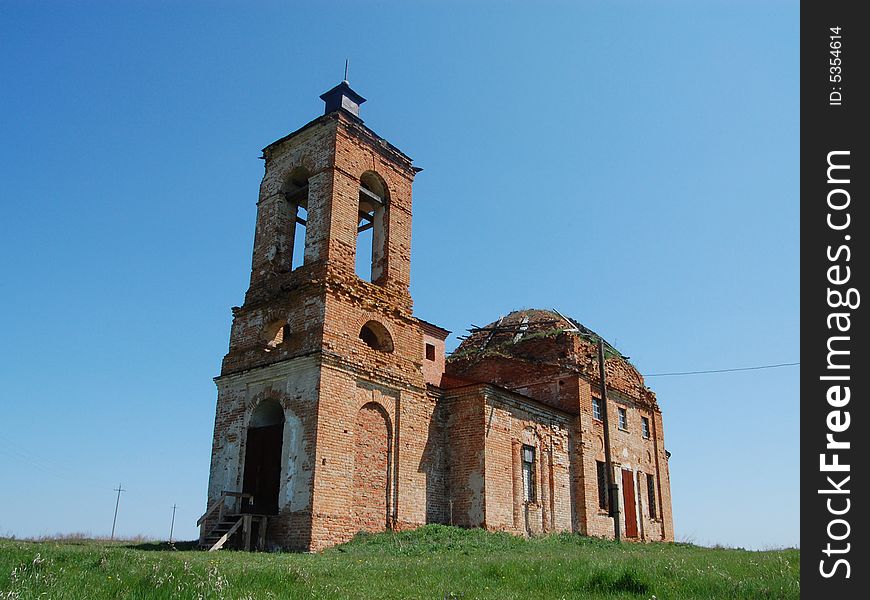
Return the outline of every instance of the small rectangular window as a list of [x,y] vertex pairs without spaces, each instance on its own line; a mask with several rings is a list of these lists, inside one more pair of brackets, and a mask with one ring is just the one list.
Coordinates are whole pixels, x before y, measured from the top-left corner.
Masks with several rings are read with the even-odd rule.
[[433,361],[435,360],[436,352],[435,345],[427,343],[425,345],[425,356],[427,360]]
[[522,468],[523,486],[524,502],[536,502],[535,473],[535,448],[531,446],[523,445],[522,450]]
[[627,423],[627,413],[625,408],[620,407],[618,410],[618,427],[623,430],[628,430]]
[[647,474],[647,489],[648,495],[649,515],[652,520],[657,518],[656,504],[655,485],[655,480],[653,474]]
[[608,492],[607,488],[606,465],[604,462],[596,461],[597,469],[598,499],[600,509],[607,510],[608,506]]
[[642,417],[642,434],[643,438],[650,439],[650,428],[649,419],[646,417]]
[[601,399],[593,397],[592,400],[592,405],[593,417],[595,420],[602,421],[603,417],[602,416],[602,412]]

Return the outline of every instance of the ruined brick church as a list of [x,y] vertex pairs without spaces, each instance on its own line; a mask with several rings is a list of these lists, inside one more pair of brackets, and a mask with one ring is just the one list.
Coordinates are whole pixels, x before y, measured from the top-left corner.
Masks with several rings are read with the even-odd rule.
[[[322,95],[326,113],[264,148],[265,174],[260,185],[250,284],[241,307],[234,307],[230,341],[219,378],[207,510],[200,520],[202,545],[317,550],[348,540],[361,530],[408,529],[435,522],[529,535],[563,531],[613,538],[615,513],[622,537],[641,540],[674,540],[669,473],[660,407],[638,371],[615,349],[606,344],[605,403],[599,392],[598,335],[555,310],[518,310],[470,333],[450,357],[444,356],[448,331],[414,316],[409,290],[413,178],[420,171],[405,154],[368,128],[358,114],[364,99],[344,82]],[[604,418],[608,420],[610,462],[605,459]],[[366,260],[365,277],[358,276],[360,256]]]

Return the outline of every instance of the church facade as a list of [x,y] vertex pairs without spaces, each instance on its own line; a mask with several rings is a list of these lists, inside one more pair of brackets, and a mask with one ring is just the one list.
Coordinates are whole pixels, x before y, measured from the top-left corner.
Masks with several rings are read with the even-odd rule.
[[[368,128],[358,114],[364,99],[343,82],[322,96],[326,113],[264,148],[265,174],[260,187],[250,284],[241,307],[234,307],[229,348],[216,381],[218,392],[206,513],[200,520],[202,544],[211,548],[227,544],[315,551],[348,540],[360,531],[415,528],[431,522],[531,534],[566,531],[613,538],[615,514],[625,539],[673,541],[670,487],[661,413],[654,395],[631,364],[608,344],[605,356],[607,391],[603,406],[596,354],[598,335],[552,309],[515,311],[485,327],[475,328],[450,357],[444,356],[448,331],[414,316],[409,290],[413,179],[419,170],[406,155]],[[610,461],[605,460],[604,419],[608,418]],[[358,276],[360,256],[365,259],[365,277]]]

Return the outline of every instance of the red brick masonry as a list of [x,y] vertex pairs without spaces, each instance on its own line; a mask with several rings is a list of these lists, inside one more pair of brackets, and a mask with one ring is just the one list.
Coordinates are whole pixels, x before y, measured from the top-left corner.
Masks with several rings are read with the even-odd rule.
[[[278,516],[268,525],[268,544],[297,550],[318,550],[350,539],[356,532],[419,527],[427,523],[447,523],[527,534],[561,531],[612,537],[613,521],[599,506],[597,461],[603,461],[603,426],[592,414],[599,379],[593,332],[553,311],[525,310],[512,313],[468,337],[451,357],[444,357],[447,331],[414,317],[409,293],[413,166],[410,159],[369,129],[357,116],[338,108],[264,149],[265,173],[260,189],[250,285],[243,306],[234,308],[230,344],[219,378],[208,500],[211,505],[225,490],[270,489],[244,470],[248,430],[262,425],[254,410],[265,400],[279,403],[284,413],[278,488]],[[606,360],[614,478],[622,486],[623,470],[634,480],[635,527],[641,540],[674,540],[670,489],[661,413],[654,396],[632,365],[611,349]],[[372,282],[357,277],[355,264],[358,229],[372,228]],[[523,446],[533,449],[531,498],[523,473]],[[305,234],[304,259],[293,260],[294,236]],[[617,427],[617,407],[626,410],[626,428]],[[255,498],[253,507],[269,505],[274,499]],[[307,220],[303,231],[295,222],[303,214]]]

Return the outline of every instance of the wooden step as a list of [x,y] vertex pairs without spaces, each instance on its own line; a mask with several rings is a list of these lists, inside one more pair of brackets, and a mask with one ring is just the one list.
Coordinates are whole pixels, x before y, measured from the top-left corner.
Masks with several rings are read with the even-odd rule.
[[227,545],[234,536],[246,531],[244,545],[246,550],[251,550],[251,529],[245,530],[244,525],[247,520],[248,527],[259,524],[259,534],[257,547],[262,549],[265,544],[265,531],[269,515],[234,514],[229,516],[225,514],[217,524],[205,535],[201,539],[199,545],[211,551],[216,551]]

